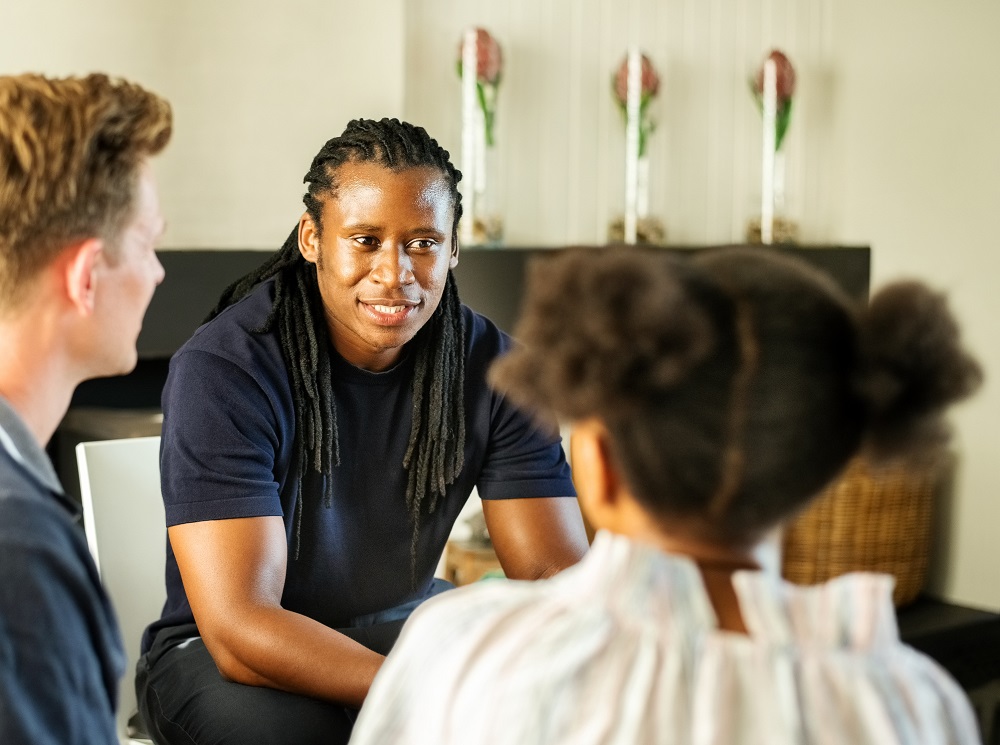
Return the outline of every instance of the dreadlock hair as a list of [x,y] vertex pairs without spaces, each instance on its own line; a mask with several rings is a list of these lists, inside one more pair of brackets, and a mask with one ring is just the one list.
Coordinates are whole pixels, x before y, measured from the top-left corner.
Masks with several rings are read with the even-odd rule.
[[[228,286],[206,321],[242,298],[261,282],[275,277],[275,298],[270,314],[258,332],[267,333],[277,328],[291,382],[296,418],[296,436],[292,463],[299,477],[295,524],[295,559],[299,555],[303,506],[303,482],[308,468],[325,477],[340,463],[336,402],[332,390],[330,347],[314,264],[306,261],[299,251],[297,226],[282,246],[264,265]],[[465,332],[455,279],[450,271],[442,297],[433,317],[415,338],[416,355],[412,389],[412,425],[407,449],[402,464],[408,473],[406,500],[413,526],[411,545],[411,571],[415,571],[421,512],[432,513],[463,467],[465,436],[464,387]],[[461,195],[457,188],[462,174],[450,163],[449,154],[421,127],[389,118],[378,120],[353,119],[340,136],[330,139],[314,158],[304,181],[309,187],[302,201],[320,233],[323,202],[336,195],[336,174],[341,165],[351,162],[371,162],[395,171],[428,166],[438,169],[448,180],[454,205],[452,251],[457,247],[457,226],[462,213]],[[332,504],[332,480],[326,477],[323,503],[328,509]]]

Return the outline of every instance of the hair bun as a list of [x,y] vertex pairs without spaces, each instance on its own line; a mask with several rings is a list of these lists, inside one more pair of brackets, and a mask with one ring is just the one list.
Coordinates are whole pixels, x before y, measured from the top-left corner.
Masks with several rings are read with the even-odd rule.
[[943,295],[918,282],[908,281],[888,285],[876,294],[861,315],[861,368],[859,388],[870,409],[869,445],[876,455],[887,456],[906,451],[924,453],[942,444],[948,434],[942,416],[947,406],[970,395],[981,383],[982,373],[978,363],[961,347],[959,329]]

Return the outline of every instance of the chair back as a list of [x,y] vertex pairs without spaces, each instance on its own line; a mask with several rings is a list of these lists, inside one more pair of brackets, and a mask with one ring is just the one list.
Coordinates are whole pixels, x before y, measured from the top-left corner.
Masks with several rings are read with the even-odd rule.
[[121,683],[117,719],[119,737],[126,743],[126,722],[136,708],[134,678],[141,636],[145,627],[160,615],[166,597],[164,576],[166,539],[165,516],[160,490],[159,467],[160,436],[80,443],[76,446],[86,538],[103,583],[117,614],[127,655],[126,673]]

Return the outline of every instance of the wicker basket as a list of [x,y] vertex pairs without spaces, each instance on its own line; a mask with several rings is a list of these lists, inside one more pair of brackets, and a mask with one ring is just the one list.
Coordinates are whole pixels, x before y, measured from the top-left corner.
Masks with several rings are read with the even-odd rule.
[[932,515],[935,496],[947,467],[947,457],[920,467],[889,466],[875,471],[860,457],[852,462],[838,480],[829,486],[786,530],[783,542],[782,562],[784,577],[797,584],[816,584],[850,571],[870,571],[895,575],[894,603],[899,607],[913,601],[924,587],[930,555]]

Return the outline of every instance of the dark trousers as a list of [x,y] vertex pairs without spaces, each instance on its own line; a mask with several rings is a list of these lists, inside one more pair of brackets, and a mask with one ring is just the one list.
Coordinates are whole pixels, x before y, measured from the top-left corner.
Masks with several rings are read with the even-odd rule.
[[[137,664],[136,689],[139,712],[149,734],[157,745],[347,745],[358,710],[274,689],[244,685],[223,679],[193,623],[159,631],[148,653],[142,656]],[[337,630],[380,654],[388,654],[414,604],[364,620],[364,625]],[[450,583],[435,582],[431,595],[448,588]]]
[[140,715],[150,736],[157,745],[199,745],[295,743],[339,744],[348,742],[356,712],[344,707],[274,689],[243,685],[223,679],[200,637],[194,637],[165,649],[153,649],[141,658],[137,666],[136,687]]

